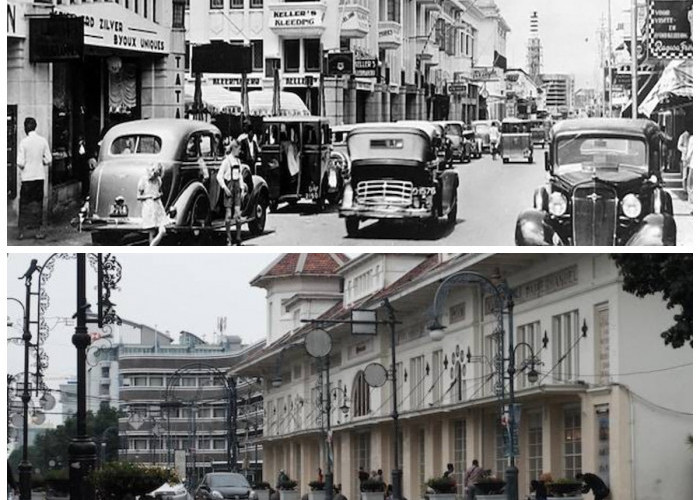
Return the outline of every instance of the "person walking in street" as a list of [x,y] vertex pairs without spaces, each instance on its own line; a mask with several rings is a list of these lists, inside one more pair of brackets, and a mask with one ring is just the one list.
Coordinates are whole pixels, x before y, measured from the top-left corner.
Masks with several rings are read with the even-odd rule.
[[169,220],[161,200],[162,196],[162,180],[163,168],[160,163],[155,163],[148,168],[146,174],[139,179],[137,198],[142,204],[141,208],[142,228],[149,230],[149,246],[156,246],[160,243],[166,232],[166,226]]
[[239,140],[241,148],[241,153],[240,158],[241,162],[246,164],[254,172],[256,162],[260,154],[260,148],[253,129],[250,123],[246,121],[245,126],[245,133],[240,136]]
[[483,469],[479,465],[479,461],[475,459],[472,461],[472,465],[466,470],[464,482],[467,493],[467,500],[475,500],[475,484],[483,475]]
[[489,135],[490,147],[493,161],[495,160],[499,150],[501,139],[501,134],[497,122],[493,121],[489,130]]
[[576,479],[583,482],[584,486],[581,491],[584,493],[592,492],[594,496],[594,500],[603,500],[609,496],[610,492],[609,488],[601,478],[592,473],[577,473]]
[[236,245],[240,246],[242,242],[241,237],[241,205],[245,183],[242,182],[241,163],[239,158],[240,150],[240,143],[234,138],[228,146],[226,156],[221,164],[217,174],[217,180],[225,194],[224,202],[225,212],[225,223],[228,247],[232,245],[231,232],[231,222],[232,216],[236,227]]
[[20,190],[18,231],[18,239],[24,239],[24,232],[29,228],[36,228],[35,239],[42,239],[46,237],[43,231],[43,208],[45,169],[51,164],[52,158],[51,151],[47,140],[36,132],[37,122],[33,117],[27,117],[24,121],[24,128],[26,136],[20,143],[18,148],[17,165],[20,170],[21,185]]

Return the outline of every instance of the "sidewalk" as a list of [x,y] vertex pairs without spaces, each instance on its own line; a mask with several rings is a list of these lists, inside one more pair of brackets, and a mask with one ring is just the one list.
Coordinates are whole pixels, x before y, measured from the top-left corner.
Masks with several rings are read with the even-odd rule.
[[8,246],[26,245],[29,246],[52,246],[61,245],[74,246],[91,245],[91,236],[89,232],[78,233],[78,230],[70,225],[70,216],[67,215],[62,219],[48,223],[44,226],[43,231],[46,237],[40,241],[34,238],[35,230],[25,231],[24,240],[17,239],[19,232],[17,226],[17,220],[8,220],[7,235],[7,242]]
[[677,246],[693,246],[693,205],[688,201],[686,192],[682,189],[680,173],[666,173],[664,176],[664,183],[672,198],[674,213],[677,229]]

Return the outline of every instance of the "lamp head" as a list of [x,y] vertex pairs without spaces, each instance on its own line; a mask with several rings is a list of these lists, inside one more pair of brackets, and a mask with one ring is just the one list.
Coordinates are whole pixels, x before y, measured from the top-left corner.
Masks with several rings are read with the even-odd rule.
[[271,380],[271,386],[274,388],[279,388],[282,384],[282,380],[280,376],[277,376]]
[[432,321],[428,328],[429,335],[432,340],[437,342],[442,340],[445,336],[445,327],[441,324],[436,316],[434,316]]
[[527,374],[527,376],[528,382],[532,384],[536,383],[538,381],[539,375],[538,371],[534,368],[533,364]]

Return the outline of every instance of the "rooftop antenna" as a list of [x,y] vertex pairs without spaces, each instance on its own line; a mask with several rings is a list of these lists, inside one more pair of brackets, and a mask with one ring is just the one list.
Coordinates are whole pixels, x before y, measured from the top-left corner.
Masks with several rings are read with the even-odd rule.
[[217,317],[216,324],[216,332],[214,342],[218,343],[222,342],[227,328],[227,317],[223,316],[219,316],[221,317]]

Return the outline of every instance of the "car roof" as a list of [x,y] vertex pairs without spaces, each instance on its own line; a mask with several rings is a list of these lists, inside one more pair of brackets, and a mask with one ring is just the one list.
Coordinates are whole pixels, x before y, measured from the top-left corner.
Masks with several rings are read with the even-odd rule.
[[427,121],[399,121],[397,122],[385,122],[367,123],[355,126],[351,132],[352,133],[366,132],[370,131],[385,132],[406,132],[418,130],[421,131],[429,136],[436,135],[438,133],[435,125]]
[[503,119],[501,123],[503,124],[510,123],[524,123],[527,121],[522,119],[514,117],[507,117]]
[[344,132],[349,131],[358,126],[355,124],[348,124],[346,125],[340,125],[332,126],[331,128],[332,132]]
[[212,472],[205,474],[208,476],[228,475],[233,475],[240,476],[245,478],[245,476],[243,476],[243,474],[232,472]]
[[491,125],[492,121],[493,122],[501,123],[497,120],[493,119],[495,120],[474,120],[473,119],[472,124],[486,124]]
[[203,121],[171,118],[157,118],[155,119],[144,119],[125,122],[115,125],[109,129],[105,135],[106,137],[118,136],[126,134],[152,134],[160,136],[167,134],[179,135],[188,134],[200,130],[207,130],[220,133],[220,130],[214,125]]
[[646,119],[604,118],[581,118],[559,121],[553,128],[553,134],[580,132],[594,132],[599,131],[637,135],[641,135],[649,137],[657,135],[660,131],[659,126],[653,121]]
[[326,117],[307,115],[305,116],[282,116],[264,117],[264,123],[293,123],[316,122],[330,122]]

